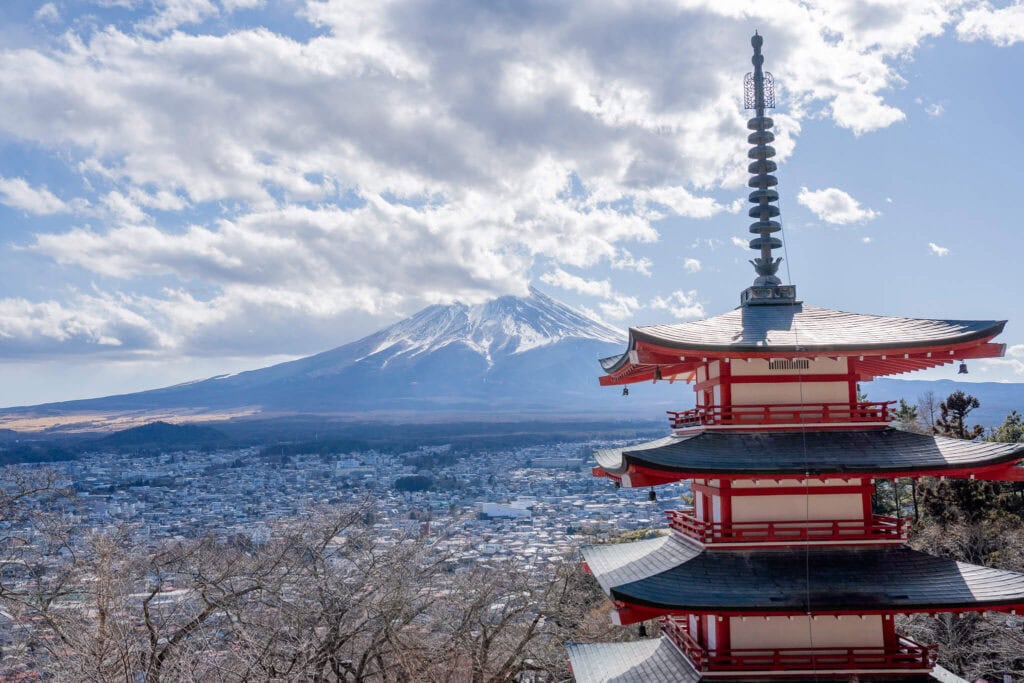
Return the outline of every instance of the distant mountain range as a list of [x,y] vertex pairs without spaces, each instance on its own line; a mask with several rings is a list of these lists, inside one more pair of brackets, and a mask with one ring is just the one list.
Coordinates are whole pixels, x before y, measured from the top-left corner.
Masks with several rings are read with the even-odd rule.
[[929,391],[933,392],[937,401],[941,401],[958,389],[979,399],[980,407],[972,412],[968,417],[969,424],[979,424],[989,428],[999,425],[1011,411],[1016,410],[1024,415],[1024,383],[972,382],[959,382],[951,380],[909,380],[886,378],[881,378],[862,385],[862,389],[871,400],[883,401],[903,399],[912,405],[916,405],[921,397]]
[[[179,412],[185,418],[241,410],[258,416],[305,413],[375,415],[487,414],[513,420],[525,416],[580,416],[590,414],[618,414],[658,419],[666,409],[682,409],[693,406],[693,391],[664,382],[633,385],[627,398],[616,388],[600,388],[598,359],[623,352],[627,332],[602,323],[534,289],[525,297],[506,296],[478,305],[436,305],[362,339],[313,356],[261,369],[137,393],[0,410],[0,416],[27,415],[56,417],[89,414],[127,414],[151,420]],[[995,426],[1013,409],[1024,411],[1024,384],[976,383],[882,379],[862,385],[871,400],[905,399],[913,405],[926,391],[933,391],[940,401],[957,388],[977,396],[983,406],[972,415],[981,425]],[[135,417],[122,427],[141,422]]]

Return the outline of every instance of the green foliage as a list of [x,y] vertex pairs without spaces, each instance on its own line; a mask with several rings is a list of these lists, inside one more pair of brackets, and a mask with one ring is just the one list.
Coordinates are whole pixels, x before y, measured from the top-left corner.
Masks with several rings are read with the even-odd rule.
[[1015,443],[1024,442],[1024,420],[1020,414],[1016,411],[1012,411],[1006,418],[1003,423],[991,431],[986,438],[987,441],[1009,443]]
[[430,477],[421,475],[412,475],[397,478],[394,483],[395,490],[410,492],[425,491],[431,489],[434,480]]
[[967,394],[960,389],[951,394],[940,405],[940,416],[935,424],[935,433],[949,437],[961,439],[974,439],[980,437],[984,434],[984,428],[978,425],[968,428],[966,424],[966,419],[969,413],[980,406],[979,400],[974,396]]
[[0,465],[6,465],[22,463],[42,463],[68,461],[77,459],[77,453],[57,444],[45,443],[13,443],[0,448]]
[[957,522],[975,524],[984,521],[997,507],[998,487],[992,482],[957,479],[931,480],[923,486],[923,509],[927,518],[944,526]]
[[901,398],[896,409],[892,411],[892,415],[896,422],[898,428],[904,431],[917,432],[920,430],[917,407],[909,405],[905,400]]

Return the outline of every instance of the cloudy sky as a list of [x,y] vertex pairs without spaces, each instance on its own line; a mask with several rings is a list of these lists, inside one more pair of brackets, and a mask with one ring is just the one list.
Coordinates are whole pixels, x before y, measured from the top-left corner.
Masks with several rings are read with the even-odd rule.
[[262,365],[339,346],[433,303],[526,293],[530,284],[619,326],[698,317],[730,310],[754,275],[746,261],[744,73],[750,69],[749,37],[756,28],[765,36],[764,54],[778,85],[777,127],[786,263],[783,269],[806,302],[847,310],[926,317],[1009,318],[1007,360],[972,363],[971,379],[1024,381],[1024,306],[1020,294],[1021,76],[1024,5],[968,0],[847,0],[514,2],[294,0],[11,0],[0,9],[0,406],[139,390]]

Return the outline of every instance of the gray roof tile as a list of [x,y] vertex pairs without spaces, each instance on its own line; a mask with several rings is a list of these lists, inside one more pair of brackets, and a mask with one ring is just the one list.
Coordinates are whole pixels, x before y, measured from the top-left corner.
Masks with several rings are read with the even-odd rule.
[[1004,328],[1005,321],[943,320],[908,318],[851,313],[801,304],[742,307],[718,316],[702,320],[634,328],[630,330],[631,338],[679,349],[710,350],[860,350],[923,346],[964,342],[996,335]]
[[567,644],[570,662],[577,683],[697,683],[701,678],[671,642],[663,638],[615,643]]
[[737,433],[710,431],[677,437],[668,437],[628,447],[598,450],[595,454],[596,463],[609,473],[620,474],[631,464],[658,470],[695,474],[769,474],[872,473],[926,471],[948,471],[1011,462],[1024,456],[1024,444],[1008,444],[968,441],[930,435],[923,435],[887,428],[874,430]]
[[902,547],[818,548],[766,549],[747,551],[699,550],[684,539],[675,536],[634,543],[584,547],[583,555],[601,586],[614,598],[637,604],[682,611],[822,611],[881,608],[918,610],[1024,604],[1024,575],[1006,571],[962,563]]

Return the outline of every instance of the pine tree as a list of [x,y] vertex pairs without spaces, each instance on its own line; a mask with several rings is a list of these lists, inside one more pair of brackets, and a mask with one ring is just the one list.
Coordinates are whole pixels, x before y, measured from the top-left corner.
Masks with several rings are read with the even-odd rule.
[[984,435],[984,427],[976,425],[969,429],[966,425],[966,419],[969,413],[980,406],[980,401],[975,397],[965,393],[960,389],[951,394],[940,405],[940,417],[936,420],[934,430],[939,435],[960,439],[973,440]]
[[1016,411],[1012,411],[1006,418],[1003,423],[991,431],[985,440],[994,442],[1013,443],[1024,442],[1024,418]]
[[918,418],[918,409],[908,404],[905,400],[901,398],[896,409],[892,411],[892,416],[897,424],[898,428],[904,431],[916,432],[920,432],[920,426]]

